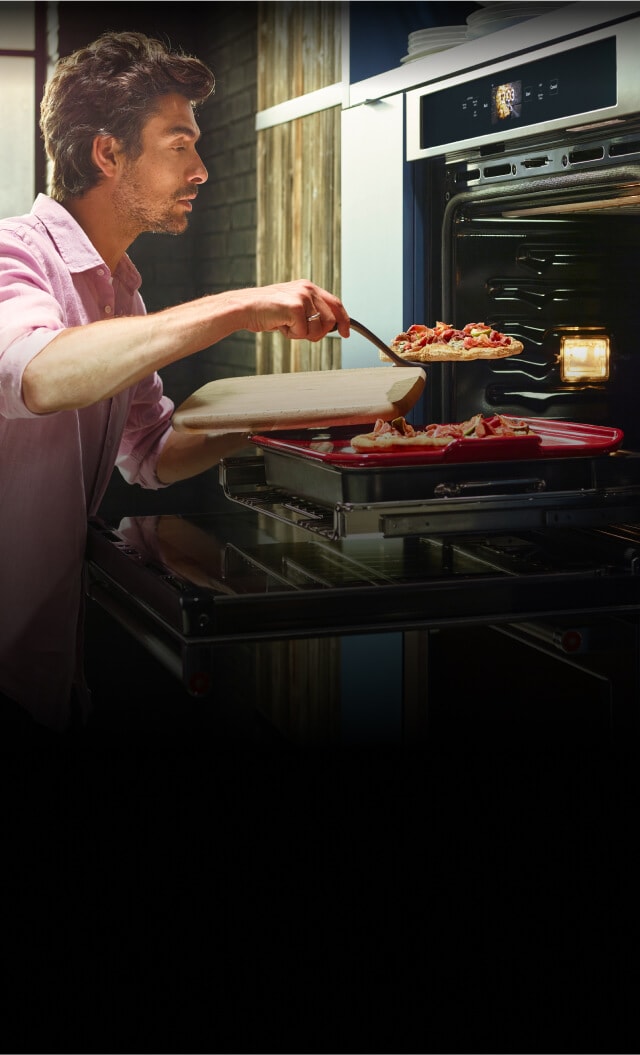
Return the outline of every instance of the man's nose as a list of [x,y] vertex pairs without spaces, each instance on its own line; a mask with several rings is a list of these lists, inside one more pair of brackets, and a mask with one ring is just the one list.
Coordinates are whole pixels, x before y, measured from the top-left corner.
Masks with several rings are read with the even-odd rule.
[[189,177],[191,182],[201,184],[207,181],[208,177],[208,172],[199,155],[196,155],[196,162],[194,168],[193,174]]

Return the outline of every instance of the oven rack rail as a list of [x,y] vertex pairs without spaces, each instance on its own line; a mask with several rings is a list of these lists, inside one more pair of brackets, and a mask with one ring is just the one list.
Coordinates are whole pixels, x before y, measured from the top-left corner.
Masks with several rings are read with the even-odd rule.
[[443,497],[422,500],[361,503],[338,503],[329,507],[266,482],[263,458],[225,459],[220,465],[220,482],[227,498],[254,511],[330,540],[366,535],[394,538],[428,535],[436,536],[578,527],[600,527],[619,522],[640,522],[640,489],[637,485],[567,491],[480,495],[471,498]]

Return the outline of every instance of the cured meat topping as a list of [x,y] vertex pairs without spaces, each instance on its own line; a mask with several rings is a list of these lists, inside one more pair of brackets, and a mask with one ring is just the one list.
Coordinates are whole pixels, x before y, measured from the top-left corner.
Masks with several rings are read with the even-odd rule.
[[405,332],[398,335],[392,343],[392,348],[402,353],[411,350],[419,349],[431,344],[460,344],[467,349],[479,347],[508,347],[512,342],[512,338],[493,329],[483,322],[469,323],[462,329],[457,329],[449,324],[438,321],[434,327],[418,324],[414,324]]
[[[469,323],[461,329],[440,321],[433,327],[421,324],[414,324],[394,338],[389,347],[403,358],[420,362],[455,361],[464,361],[476,359],[494,359],[518,354],[522,352],[524,347],[521,341],[498,331],[484,322]],[[390,358],[380,351],[380,359]]]
[[376,420],[373,430],[364,436],[354,437],[352,443],[355,447],[372,446],[391,447],[396,441],[398,446],[424,445],[443,446],[455,440],[497,437],[513,438],[534,434],[526,421],[513,417],[498,414],[488,417],[478,414],[465,421],[451,424],[430,424],[418,430],[403,417],[398,417],[390,421],[380,418]]

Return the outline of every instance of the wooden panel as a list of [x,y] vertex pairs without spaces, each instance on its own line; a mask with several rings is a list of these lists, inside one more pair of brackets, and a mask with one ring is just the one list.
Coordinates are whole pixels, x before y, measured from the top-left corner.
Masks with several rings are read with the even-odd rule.
[[[307,278],[340,296],[340,107],[300,118],[288,124],[267,129],[259,133],[257,162],[258,182],[257,283],[263,285],[299,278]],[[316,344],[305,341],[292,342],[278,333],[257,335],[258,373],[326,369],[340,365],[340,339],[328,337]]]
[[[340,296],[340,233],[341,107],[335,107],[257,133],[257,238],[256,281],[260,285],[305,277]],[[257,101],[259,111],[341,81],[342,3],[262,3],[259,8]],[[339,645],[335,640],[278,642],[258,647],[258,706],[282,732],[297,743],[335,743],[339,727]],[[341,339],[328,337],[320,342],[290,341],[278,333],[256,335],[256,369],[258,374],[326,370],[341,367]]]
[[[262,285],[305,277],[340,296],[340,135],[341,107],[335,107],[260,131],[257,137],[257,283]],[[340,4],[282,4],[261,4],[258,47],[258,97],[260,110],[340,80],[340,57],[341,39]],[[257,373],[266,373],[329,369],[341,366],[341,341],[337,338],[327,338],[316,344],[306,341],[291,342],[277,333],[257,335]]]
[[340,745],[340,646],[338,638],[278,642],[256,645],[256,687],[255,706],[293,745],[315,747],[336,746]]
[[259,111],[338,82],[342,77],[341,25],[342,3],[279,2],[259,4],[258,21],[258,107]]

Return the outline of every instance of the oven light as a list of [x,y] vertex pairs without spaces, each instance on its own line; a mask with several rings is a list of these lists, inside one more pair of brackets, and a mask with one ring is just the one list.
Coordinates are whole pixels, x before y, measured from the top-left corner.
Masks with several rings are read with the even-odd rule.
[[560,345],[560,365],[562,381],[571,382],[590,380],[609,380],[609,338],[605,336],[591,337],[562,337]]

